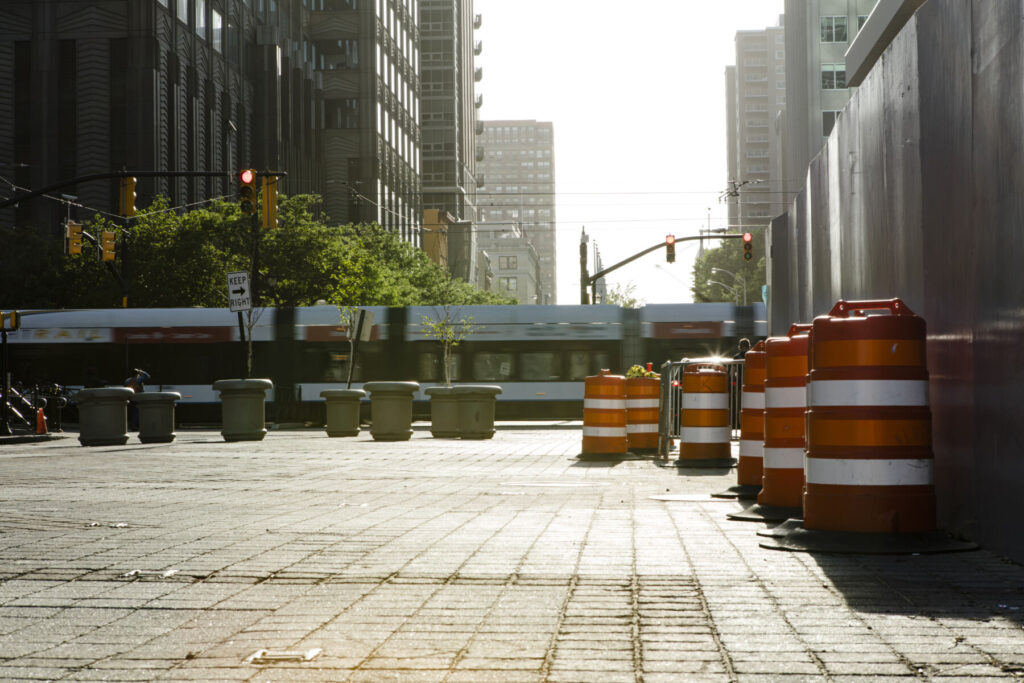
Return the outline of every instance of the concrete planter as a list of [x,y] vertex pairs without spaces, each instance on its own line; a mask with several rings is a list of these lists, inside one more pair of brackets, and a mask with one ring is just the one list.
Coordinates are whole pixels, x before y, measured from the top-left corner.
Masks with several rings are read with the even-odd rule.
[[139,431],[139,440],[143,443],[166,443],[175,440],[175,404],[182,397],[176,392],[144,392],[135,394],[132,398],[138,409]]
[[265,425],[265,403],[266,391],[274,387],[270,379],[230,379],[216,381],[212,386],[214,390],[219,392],[222,406],[222,436],[227,442],[242,441],[258,441],[263,439],[267,432]]
[[464,439],[491,439],[495,433],[494,425],[496,396],[502,392],[501,387],[496,385],[462,385],[453,388],[453,395],[457,398],[459,414],[459,429],[460,437]]
[[366,391],[359,389],[352,389],[348,390],[324,390],[319,395],[326,400],[326,432],[329,437],[344,437],[357,436],[360,431],[360,407],[361,401],[366,395]]
[[430,397],[431,425],[431,434],[437,438],[459,438],[459,405],[456,397],[453,393],[453,387],[443,386],[435,386],[426,388],[423,392]]
[[364,389],[370,393],[371,407],[371,434],[374,440],[385,441],[402,441],[410,439],[412,435],[412,396],[419,388],[418,382],[371,382],[364,385]]
[[76,394],[75,399],[78,405],[80,429],[79,441],[84,446],[124,445],[127,441],[127,406],[134,393],[131,389],[122,387],[99,388],[83,389]]

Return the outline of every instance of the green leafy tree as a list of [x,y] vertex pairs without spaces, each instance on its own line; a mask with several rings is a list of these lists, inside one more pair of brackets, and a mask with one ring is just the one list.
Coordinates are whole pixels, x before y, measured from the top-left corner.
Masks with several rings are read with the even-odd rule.
[[[692,294],[694,302],[717,302],[724,301],[743,304],[745,283],[747,304],[761,300],[761,286],[765,284],[766,262],[764,255],[764,238],[765,230],[753,230],[755,258],[746,262],[742,256],[742,246],[739,239],[723,241],[722,246],[712,249],[706,249],[694,262]],[[724,272],[712,272],[716,268],[735,274],[736,278]],[[724,287],[714,282],[723,283]]]
[[607,294],[604,303],[615,305],[625,308],[638,308],[645,303],[635,296],[636,285],[632,281],[624,285],[620,284],[615,284]]

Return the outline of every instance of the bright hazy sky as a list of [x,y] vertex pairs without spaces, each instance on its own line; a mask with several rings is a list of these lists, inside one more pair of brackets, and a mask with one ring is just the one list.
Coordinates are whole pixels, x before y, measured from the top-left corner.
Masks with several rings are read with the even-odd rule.
[[[726,226],[726,207],[717,200],[727,183],[725,121],[724,69],[735,61],[735,32],[777,25],[784,0],[475,0],[475,11],[484,17],[476,38],[484,43],[477,63],[485,74],[476,91],[484,96],[481,119],[535,119],[554,123],[558,248],[558,304],[579,303],[579,238],[582,225],[598,245],[606,267],[670,235],[688,236],[707,226],[710,207],[712,229]],[[666,265],[663,251],[655,252],[609,275],[608,285],[635,283],[637,296],[648,303],[691,302],[692,263],[698,247],[694,242],[676,245],[677,262]]]

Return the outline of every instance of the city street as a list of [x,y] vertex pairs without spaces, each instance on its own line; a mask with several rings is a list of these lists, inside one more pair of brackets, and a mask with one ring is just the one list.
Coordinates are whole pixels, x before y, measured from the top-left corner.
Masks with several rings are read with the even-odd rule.
[[434,440],[421,423],[408,443],[377,443],[365,432],[357,438],[328,438],[321,430],[272,431],[259,443],[224,443],[217,431],[182,430],[173,444],[82,448],[74,436],[35,444],[0,445],[0,680],[486,681],[643,681],[827,679],[865,681],[892,678],[1024,678],[1024,568],[984,550],[953,554],[890,557],[804,554],[760,548],[755,533],[764,525],[725,520],[740,504],[708,497],[735,483],[735,470],[679,470],[667,462],[641,457],[604,462],[579,461],[580,425],[501,425],[490,441]]

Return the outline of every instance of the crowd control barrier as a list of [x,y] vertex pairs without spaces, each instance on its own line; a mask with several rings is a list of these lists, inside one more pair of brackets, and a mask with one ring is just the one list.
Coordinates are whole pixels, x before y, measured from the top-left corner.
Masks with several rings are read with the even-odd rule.
[[[742,385],[744,364],[742,359],[704,358],[665,362],[660,369],[660,403],[658,437],[658,455],[667,459],[677,443],[683,442],[683,415],[686,392],[684,388],[684,375],[688,367],[702,365],[706,367],[715,366],[725,371],[726,375],[727,402],[726,409],[728,419],[725,425],[730,441],[738,437],[739,413],[739,390]],[[727,466],[736,463],[730,455],[728,462],[715,458],[707,464],[695,459],[685,463],[677,460],[676,464],[694,467],[705,466]]]

